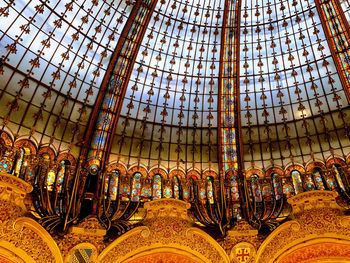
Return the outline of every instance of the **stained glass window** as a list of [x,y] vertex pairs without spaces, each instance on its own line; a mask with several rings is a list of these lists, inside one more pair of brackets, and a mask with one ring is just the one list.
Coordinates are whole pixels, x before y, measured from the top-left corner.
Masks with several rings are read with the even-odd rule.
[[176,199],[180,199],[180,194],[179,187],[180,189],[179,184],[179,180],[177,176],[174,176],[173,181],[174,197]]
[[272,190],[270,185],[264,185],[262,188],[262,195],[264,199],[264,200],[268,201],[272,201],[274,199],[272,198],[273,196]]
[[35,178],[35,171],[33,167],[29,166],[27,169],[25,181],[30,183],[34,183],[33,182]]
[[326,182],[329,189],[332,190],[336,190],[337,186],[337,184],[332,174],[328,174],[326,178]]
[[315,185],[313,181],[313,178],[312,174],[305,174],[305,189],[308,191],[315,190]]
[[0,171],[3,171],[9,173],[11,172],[12,164],[12,162],[6,158],[5,158],[1,160],[0,163]]
[[14,175],[18,177],[20,176],[22,167],[24,160],[25,151],[24,148],[20,148],[20,153],[18,158],[16,164],[14,171]]
[[295,192],[295,194],[298,194],[303,192],[303,189],[301,175],[299,171],[297,170],[293,170],[291,173],[292,180]]
[[277,200],[281,199],[282,195],[282,190],[279,174],[275,173],[273,173],[272,178],[273,185],[274,189],[274,192],[276,200]]
[[110,200],[115,201],[117,198],[118,191],[119,185],[119,170],[112,170],[109,175],[109,177],[106,177],[105,182],[105,193],[109,192],[110,198]]
[[160,175],[158,174],[153,177],[153,182],[152,199],[154,200],[163,198],[162,197],[162,179]]
[[171,187],[167,185],[167,186],[164,187],[163,193],[163,197],[166,198],[172,198],[173,196],[173,192]]
[[206,193],[207,191],[206,186],[206,182],[204,181],[205,182],[201,181],[198,181],[199,195],[199,200],[203,203],[207,202],[206,201]]
[[283,184],[283,193],[286,198],[288,198],[292,197],[293,193],[294,195],[294,190],[292,185],[290,184]]
[[234,201],[239,201],[239,193],[238,184],[237,180],[235,176],[231,176],[230,181],[231,196],[231,200]]
[[141,186],[141,182],[142,174],[138,172],[136,172],[133,177],[132,186],[131,200],[134,201],[138,201],[140,200]]
[[209,204],[214,204],[214,200],[213,187],[213,179],[211,177],[207,177],[207,197]]
[[256,202],[262,202],[262,196],[261,189],[258,179],[259,181],[259,177],[255,174],[253,174],[250,179],[251,179],[251,186],[253,195]]
[[340,171],[341,171],[339,167],[337,165],[333,164],[332,166],[333,172],[334,170],[335,177],[338,183],[339,188],[343,191],[345,191],[345,189],[341,176]]
[[317,191],[318,190],[325,190],[325,189],[322,178],[321,172],[319,168],[314,168],[312,172],[313,172],[314,181],[315,181]]
[[52,191],[54,187],[55,184],[56,174],[53,170],[50,170],[47,175],[46,185],[48,190],[48,191]]
[[57,181],[56,185],[58,193],[59,192],[61,192],[62,188],[62,186],[66,172],[66,165],[64,160],[62,160],[60,164],[60,168],[57,175]]

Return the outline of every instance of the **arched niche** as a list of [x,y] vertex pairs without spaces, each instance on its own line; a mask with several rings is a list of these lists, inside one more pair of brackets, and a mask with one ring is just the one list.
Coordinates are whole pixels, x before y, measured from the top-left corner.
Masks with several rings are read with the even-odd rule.
[[189,251],[173,247],[161,247],[159,248],[151,249],[135,254],[122,262],[129,263],[143,263],[164,262],[170,262],[193,263],[203,263],[207,261],[194,254]]
[[310,240],[304,243],[295,245],[293,248],[285,251],[276,259],[275,263],[319,263],[323,262],[332,263],[341,263],[350,262],[350,241],[327,238],[317,238],[313,240]]
[[[293,197],[288,200],[293,209],[293,220],[283,223],[268,236],[258,249],[256,262],[270,263],[275,262],[285,263],[289,262],[298,263],[306,263],[325,262],[324,260],[329,258],[337,261],[328,261],[331,262],[347,262],[350,252],[350,216],[344,214],[344,209],[336,203],[337,192],[315,190],[313,191],[305,192]],[[334,253],[339,249],[345,252],[340,253],[338,259]],[[327,251],[323,251],[328,244],[332,249]]]

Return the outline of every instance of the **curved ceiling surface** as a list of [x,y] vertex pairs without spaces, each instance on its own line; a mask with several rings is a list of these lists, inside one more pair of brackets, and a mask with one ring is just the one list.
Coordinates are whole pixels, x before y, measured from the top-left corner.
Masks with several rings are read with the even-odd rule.
[[[240,92],[243,156],[246,168],[253,165],[264,169],[272,165],[285,166],[294,161],[304,163],[313,158],[325,159],[331,154],[344,155],[350,146],[346,131],[350,116],[349,106],[328,45],[314,1],[295,0],[289,1],[242,0],[240,23]],[[41,144],[50,144],[58,151],[70,149],[77,155],[110,60],[133,6],[133,1],[70,0],[52,1],[0,0],[0,117],[14,135],[32,137]],[[205,170],[209,169],[218,170],[218,93],[221,43],[221,31],[224,20],[224,0],[201,1],[158,0],[143,39],[131,73],[113,143],[110,162],[119,160],[128,165],[141,164],[148,168],[156,167]],[[349,1],[341,1],[345,16],[349,18]]]
[[141,163],[148,167],[161,166],[169,169],[175,167],[184,169],[195,168],[202,171],[209,168],[217,169],[217,131],[218,85],[221,33],[221,27],[223,22],[224,0],[209,1],[158,1],[144,38],[132,72],[126,93],[112,151],[112,160],[119,157],[125,160],[127,164]]

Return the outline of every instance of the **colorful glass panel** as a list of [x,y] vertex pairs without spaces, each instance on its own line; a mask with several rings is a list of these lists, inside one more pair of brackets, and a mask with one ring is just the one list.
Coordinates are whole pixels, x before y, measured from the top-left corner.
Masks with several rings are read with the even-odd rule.
[[336,165],[333,164],[332,166],[333,172],[334,170],[335,177],[337,181],[339,188],[343,191],[345,191],[345,189],[344,185],[342,181],[341,175],[339,169]]
[[173,181],[174,197],[176,199],[180,199],[179,183],[178,177],[176,176],[175,175]]
[[239,15],[240,7],[239,1],[227,1],[227,19],[224,28],[224,38],[222,60],[222,72],[220,85],[221,95],[220,101],[221,115],[220,124],[221,128],[222,138],[223,170],[226,171],[238,169],[237,142],[236,143],[237,133],[236,128],[238,120],[237,110],[238,100],[237,96],[239,88],[237,80],[239,58],[238,54],[239,50],[237,47],[239,40],[239,28],[237,16]]
[[280,180],[279,175],[280,174],[274,173],[272,176],[274,191],[275,196],[276,200],[280,200],[282,196],[282,189]]
[[307,176],[306,174],[305,181],[305,186],[306,190],[311,191],[311,190],[315,190],[315,185],[313,181],[312,175],[308,174]]
[[263,185],[262,191],[262,195],[264,199],[264,200],[268,201],[272,201],[273,196],[272,189],[270,185],[265,185],[264,187]]
[[12,163],[11,161],[6,159],[2,159],[0,162],[0,171],[3,171],[9,173],[11,172]]
[[251,176],[251,186],[253,195],[256,202],[262,202],[262,197],[261,188],[259,183],[258,176],[254,174],[254,175]]
[[136,172],[133,177],[132,185],[131,200],[132,201],[136,201],[136,202],[140,200],[141,186],[141,180],[142,174],[138,172]]
[[18,160],[17,160],[14,172],[14,175],[18,177],[20,176],[21,170],[23,164],[25,152],[26,151],[22,148],[20,148],[20,154]]
[[293,193],[294,193],[293,186],[290,184],[284,184],[283,187],[283,193],[286,198],[288,198],[292,197]]
[[303,189],[301,175],[299,171],[297,170],[293,170],[291,173],[292,180],[295,192],[295,194],[298,194],[303,192]]
[[33,167],[28,167],[26,174],[25,179],[26,182],[30,182],[30,183],[34,181],[35,177],[35,173]]
[[331,0],[325,1],[317,0],[318,4],[321,8],[320,12],[322,12],[322,17],[325,21],[326,30],[330,37],[329,41],[333,43],[329,45],[334,45],[335,50],[334,54],[334,58],[337,62],[338,69],[340,76],[344,80],[346,87],[343,88],[347,90],[348,97],[350,100],[350,42],[350,32],[348,32],[347,23],[345,16],[342,16],[341,11],[342,13],[341,7],[338,0]]
[[57,191],[60,192],[61,192],[62,188],[62,186],[64,179],[66,171],[66,168],[65,161],[61,161],[61,166],[59,171],[57,175],[57,185],[56,183]]
[[166,186],[164,189],[163,193],[163,197],[166,198],[172,198],[173,196],[173,192],[170,186]]
[[160,175],[158,174],[153,177],[153,182],[152,199],[154,200],[163,198],[162,197],[162,179]]
[[207,197],[209,204],[214,204],[214,198],[213,189],[213,185],[212,178],[208,177],[207,180]]
[[110,198],[113,202],[114,201],[117,199],[118,190],[119,176],[119,170],[113,170],[111,173],[109,191]]
[[230,179],[231,198],[232,201],[239,201],[239,193],[238,184],[237,180],[235,176],[232,176]]
[[321,173],[319,169],[314,169],[313,171],[313,175],[315,182],[317,191],[318,190],[325,190],[325,188],[323,182]]
[[141,193],[141,197],[144,199],[150,199],[152,195],[152,191],[153,189],[150,184],[144,184],[142,187]]
[[48,173],[47,177],[46,184],[48,191],[52,191],[55,184],[56,174],[53,170],[50,170]]
[[133,63],[134,52],[137,50],[140,44],[139,40],[146,28],[146,22],[151,15],[152,7],[151,7],[156,1],[148,1],[149,3],[145,1],[135,2],[136,14],[133,22],[126,23],[126,27],[130,26],[127,36],[121,47],[121,49],[115,62],[114,68],[107,85],[100,111],[99,111],[97,120],[90,146],[90,150],[88,154],[88,158],[90,166],[90,170],[93,174],[99,170],[101,161],[105,152],[107,149],[108,141],[110,140],[113,124],[116,120],[118,110],[121,106],[120,102],[123,95],[123,90],[129,81],[127,77]]

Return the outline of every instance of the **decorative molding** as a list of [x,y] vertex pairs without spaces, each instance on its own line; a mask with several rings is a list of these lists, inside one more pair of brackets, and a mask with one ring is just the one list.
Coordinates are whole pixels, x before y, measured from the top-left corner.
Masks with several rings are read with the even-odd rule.
[[350,216],[345,216],[341,207],[334,201],[338,193],[330,191],[310,191],[298,195],[288,200],[293,208],[293,215],[295,219],[284,223],[271,233],[259,248],[256,262],[263,263],[274,262],[283,254],[295,247],[299,245],[305,246],[305,244],[313,240],[317,243],[323,243],[325,238],[342,242],[350,242]]
[[186,255],[197,262],[230,262],[228,256],[220,245],[211,237],[200,229],[192,227],[193,223],[187,215],[187,210],[191,206],[187,203],[179,200],[171,199],[160,199],[144,204],[148,212],[142,226],[133,229],[116,240],[103,251],[98,258],[100,263],[109,262],[126,262],[149,253],[152,250],[155,254],[164,251],[171,251],[175,253]]

